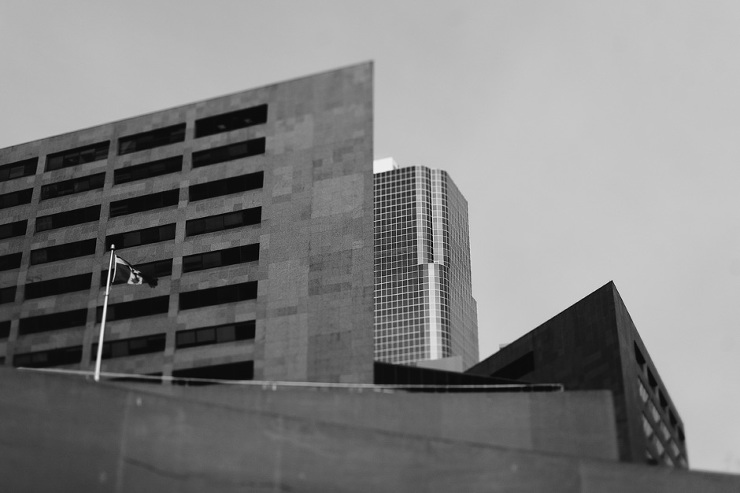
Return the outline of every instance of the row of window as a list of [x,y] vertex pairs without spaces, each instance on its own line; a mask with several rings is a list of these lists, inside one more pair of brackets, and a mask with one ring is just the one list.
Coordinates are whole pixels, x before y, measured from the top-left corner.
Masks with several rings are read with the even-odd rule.
[[[249,321],[187,330],[177,331],[175,346],[179,349],[245,340],[253,340],[255,336],[255,320]],[[102,359],[108,359],[154,353],[164,351],[166,343],[166,333],[137,337],[108,342],[104,342],[101,355]],[[79,363],[82,355],[82,346],[70,347],[15,355],[13,359],[13,365],[17,367],[48,367]],[[98,343],[93,343],[89,360],[94,361],[97,356]],[[200,377],[204,378],[216,378],[214,377]]]
[[[660,389],[657,380],[636,342],[633,342],[634,355],[639,367],[644,371],[648,384],[652,390],[657,396],[661,408],[667,413],[671,426],[676,429],[682,441],[684,440],[683,432],[673,411],[662,389]],[[649,396],[643,384],[638,377],[638,387],[641,399],[645,402]],[[650,405],[654,405],[650,401]]]
[[[191,236],[257,224],[261,223],[261,207],[257,207],[239,211],[186,221],[186,235]],[[176,224],[170,224],[106,236],[106,245],[115,244],[118,249],[126,248],[175,239]],[[32,250],[30,257],[30,264],[34,265],[95,254],[97,240],[93,238],[75,242]],[[14,253],[0,256],[0,271],[19,267],[22,253]],[[0,226],[0,233],[5,233],[4,227],[7,231],[7,236],[0,235],[0,239],[25,234],[26,221]]]
[[[259,243],[191,255],[183,257],[183,272],[185,273],[255,261],[259,260]],[[80,291],[89,289],[92,273],[77,275],[25,284],[25,299],[31,299]],[[137,269],[147,275],[158,278],[166,277],[172,275],[172,259],[165,259],[136,265]],[[0,289],[0,304],[15,302],[16,286]],[[108,269],[101,271],[100,278],[100,285],[104,287],[107,281]],[[21,254],[16,254],[19,262]]]
[[[263,184],[263,172],[259,172],[192,186],[189,191],[191,199],[195,201],[261,188]],[[115,217],[177,205],[179,201],[179,189],[166,191],[117,201],[110,202],[110,217]],[[101,205],[96,205],[36,218],[35,231],[40,232],[48,230],[62,228],[99,220]],[[25,227],[21,228],[22,221],[1,226],[8,231],[0,230],[0,239],[25,234]],[[0,210],[3,207],[2,199],[11,193],[0,197]],[[31,189],[28,189],[29,201]],[[229,213],[234,215],[238,213]]]
[[3,194],[0,194],[0,209],[8,208],[16,206],[30,203],[32,198],[33,189],[31,188]]
[[[245,340],[253,340],[255,336],[255,320],[187,330],[176,331],[175,348],[180,349]],[[166,334],[157,334],[153,335],[131,338],[103,343],[101,359],[107,359],[159,352],[165,350]],[[92,345],[91,361],[96,360],[98,343]]]
[[31,158],[7,164],[0,166],[0,182],[7,181],[26,176],[35,175],[37,169],[38,157]]
[[[179,309],[183,310],[256,299],[258,284],[256,280],[219,287],[179,293]],[[24,335],[76,327],[85,325],[87,320],[87,308],[21,318],[19,322],[19,335]],[[108,305],[107,317],[108,321],[120,320],[167,313],[169,309],[169,295],[118,303]],[[101,323],[103,307],[99,305],[96,312],[96,322]]]
[[[197,138],[247,127],[267,122],[267,104],[262,105],[195,120],[195,137]],[[121,137],[118,142],[118,154],[122,155],[185,141],[186,123],[178,124],[132,135]],[[45,172],[106,159],[109,153],[110,141],[98,143],[52,153],[47,156]],[[0,182],[35,174],[38,162],[38,156],[0,166]],[[264,139],[261,139],[262,152],[258,151],[260,144],[255,144],[249,152],[264,153]],[[241,150],[233,149],[226,153],[244,154]]]

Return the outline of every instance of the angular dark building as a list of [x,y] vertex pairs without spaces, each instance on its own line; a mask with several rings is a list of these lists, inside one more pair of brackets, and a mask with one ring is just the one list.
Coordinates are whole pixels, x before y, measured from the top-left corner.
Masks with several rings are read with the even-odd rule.
[[588,296],[468,370],[469,374],[513,379],[534,383],[562,383],[566,390],[610,390],[613,395],[620,461],[659,463],[687,469],[688,462],[683,422],[665,387],[613,282],[609,282]]
[[18,145],[0,151],[0,361],[13,366],[91,369],[96,349],[110,245],[115,244],[117,254],[159,280],[158,287],[115,285],[111,290],[103,367],[107,372],[243,379],[371,383],[373,378],[373,204],[372,63],[353,66]]
[[375,356],[378,361],[402,364],[431,363],[440,362],[439,367],[461,371],[478,362],[478,341],[476,304],[472,292],[467,202],[446,171],[419,166],[398,168],[391,158],[376,161],[374,178],[375,222]]

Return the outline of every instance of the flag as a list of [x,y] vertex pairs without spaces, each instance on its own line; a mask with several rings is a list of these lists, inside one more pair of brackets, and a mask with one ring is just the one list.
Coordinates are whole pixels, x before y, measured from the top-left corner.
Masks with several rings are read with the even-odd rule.
[[158,278],[147,275],[135,268],[128,262],[115,254],[115,261],[111,284],[120,284],[124,283],[138,285],[145,283],[152,287],[156,287],[158,282]]

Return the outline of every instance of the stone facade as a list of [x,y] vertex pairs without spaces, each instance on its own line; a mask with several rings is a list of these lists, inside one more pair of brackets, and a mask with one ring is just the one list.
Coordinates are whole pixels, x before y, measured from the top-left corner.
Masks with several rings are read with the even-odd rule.
[[[6,365],[14,365],[14,356],[82,345],[81,363],[66,366],[90,370],[93,344],[97,341],[96,309],[102,305],[105,290],[98,279],[108,267],[106,236],[174,223],[174,239],[125,248],[117,244],[117,253],[134,265],[172,258],[172,274],[161,278],[158,287],[116,285],[111,288],[109,304],[169,296],[168,312],[107,322],[106,342],[156,334],[167,334],[163,351],[103,360],[103,371],[171,375],[173,371],[253,360],[253,379],[344,382],[373,382],[373,201],[372,154],[373,150],[372,63],[362,64],[115,122],[0,150],[0,167],[31,158],[39,158],[35,174],[0,181],[0,197],[24,189],[34,190],[30,203],[5,208],[0,226],[27,219],[26,234],[0,239],[0,257],[22,251],[20,266],[0,272],[0,289],[17,286],[14,300],[0,305],[0,323],[11,321],[7,341],[0,342]],[[181,349],[175,345],[177,331],[255,320],[255,338]],[[179,308],[180,293],[250,282],[258,281],[257,298],[185,310]],[[183,273],[183,256],[259,243],[259,260]],[[188,187],[261,171],[265,174],[262,188],[191,202]],[[267,104],[267,121],[196,137],[195,127],[201,119]],[[261,207],[261,223],[193,236],[186,235],[187,221]],[[20,319],[86,307],[86,324],[64,329],[53,327],[20,336],[18,332]],[[265,152],[193,168],[192,156],[202,150],[264,138]],[[25,300],[26,284],[91,272],[90,289]],[[122,154],[120,138],[185,123],[185,135],[180,141]],[[179,189],[179,200],[175,205],[111,217],[110,202]],[[35,233],[35,218],[99,204],[100,220]],[[98,242],[94,254],[32,265],[30,251],[92,238]],[[182,155],[182,170],[114,185],[114,171]],[[107,158],[46,171],[50,154],[108,141]],[[40,201],[42,186],[104,172],[104,187]]]

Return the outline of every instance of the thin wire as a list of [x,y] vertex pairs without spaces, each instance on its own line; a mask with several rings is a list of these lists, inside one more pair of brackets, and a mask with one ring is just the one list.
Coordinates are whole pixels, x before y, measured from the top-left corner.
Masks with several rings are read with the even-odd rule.
[[[121,378],[177,383],[187,383],[202,384],[206,383],[230,385],[238,385],[276,389],[280,387],[310,388],[321,389],[340,389],[361,391],[366,390],[378,392],[392,392],[396,390],[431,390],[435,389],[444,390],[482,390],[514,391],[518,390],[547,391],[564,391],[563,384],[508,384],[486,385],[449,385],[397,384],[391,385],[381,384],[337,383],[245,380],[231,380],[147,375],[126,373],[102,372],[99,375],[114,379]],[[53,368],[38,368],[18,367],[17,370],[38,372],[65,374],[89,377],[95,373],[91,371]]]

